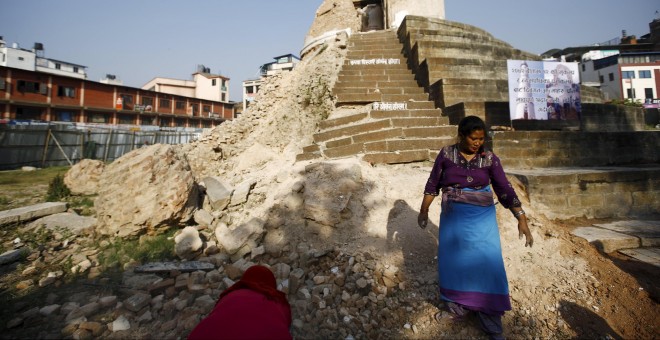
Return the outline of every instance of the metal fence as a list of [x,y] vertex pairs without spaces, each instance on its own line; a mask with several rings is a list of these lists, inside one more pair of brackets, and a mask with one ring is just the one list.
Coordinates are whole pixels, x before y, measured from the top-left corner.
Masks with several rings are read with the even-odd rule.
[[182,144],[187,143],[198,138],[202,131],[136,131],[112,129],[105,129],[97,127],[83,129],[79,126],[46,124],[44,125],[0,125],[0,170],[9,170],[27,166],[41,167],[73,165],[84,158],[95,159],[110,162],[135,149],[146,145],[157,144]]

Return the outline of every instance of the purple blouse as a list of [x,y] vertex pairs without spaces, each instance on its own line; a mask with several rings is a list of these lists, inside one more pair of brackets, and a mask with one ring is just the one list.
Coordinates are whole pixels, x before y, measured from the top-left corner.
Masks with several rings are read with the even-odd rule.
[[459,151],[458,144],[443,147],[438,155],[428,180],[425,187],[424,194],[437,196],[443,187],[448,187],[482,189],[491,183],[500,203],[506,208],[522,206],[511,184],[507,179],[499,158],[491,151],[486,151],[482,148],[470,161],[466,160]]

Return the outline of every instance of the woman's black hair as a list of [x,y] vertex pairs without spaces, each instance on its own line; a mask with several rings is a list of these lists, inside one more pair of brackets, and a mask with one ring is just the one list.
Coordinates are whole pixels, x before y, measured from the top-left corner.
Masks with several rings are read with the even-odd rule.
[[482,119],[476,116],[467,116],[462,118],[458,126],[458,131],[459,137],[465,137],[470,135],[473,131],[481,130],[485,133],[487,132],[485,123]]

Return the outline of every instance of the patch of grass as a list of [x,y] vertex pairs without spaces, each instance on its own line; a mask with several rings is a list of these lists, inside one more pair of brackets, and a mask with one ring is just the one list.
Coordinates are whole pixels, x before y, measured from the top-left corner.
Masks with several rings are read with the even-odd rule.
[[63,176],[70,167],[53,167],[31,171],[14,170],[6,171],[0,171],[0,192],[7,202],[3,204],[0,202],[0,209],[7,210],[44,202],[49,184],[55,176],[59,175]]
[[58,174],[50,181],[48,189],[46,196],[46,201],[51,202],[60,201],[65,199],[71,196],[71,192],[69,188],[65,185],[63,179],[63,175]]
[[132,261],[136,261],[141,263],[148,262],[173,260],[177,257],[174,251],[175,247],[173,236],[176,230],[172,229],[165,233],[160,235],[149,237],[144,237],[140,240],[135,239],[129,240],[116,238],[108,246],[104,247],[99,255],[99,262],[103,267],[108,268],[122,267],[123,265]]

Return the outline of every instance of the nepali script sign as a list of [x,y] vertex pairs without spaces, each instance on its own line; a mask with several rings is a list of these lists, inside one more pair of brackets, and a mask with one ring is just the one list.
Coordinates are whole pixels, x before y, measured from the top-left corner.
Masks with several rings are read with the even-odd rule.
[[580,82],[579,78],[578,63],[547,61],[535,61],[507,60],[509,93],[510,115],[511,120],[569,120],[580,119],[581,113]]

